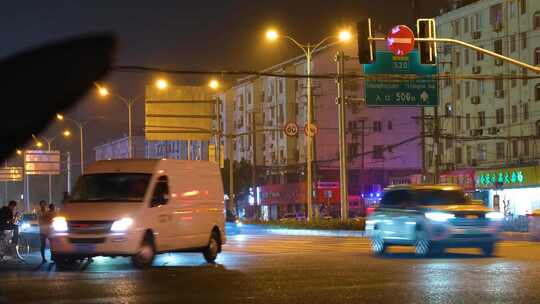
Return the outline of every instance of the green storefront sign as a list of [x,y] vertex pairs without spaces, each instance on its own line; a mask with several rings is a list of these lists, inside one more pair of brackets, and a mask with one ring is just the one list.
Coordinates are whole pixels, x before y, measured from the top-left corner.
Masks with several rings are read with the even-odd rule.
[[515,168],[506,168],[487,170],[477,170],[475,176],[476,188],[485,189],[511,188],[515,188],[539,185],[540,181],[538,178],[539,176],[539,167],[517,167]]
[[[383,51],[378,51],[376,63],[364,65],[364,74],[370,76],[382,76],[381,79],[366,79],[365,84],[365,90],[366,104],[369,106],[434,106],[438,105],[438,86],[436,77],[438,68],[434,65],[426,65],[420,64],[418,52],[414,51],[405,56],[396,56],[389,52]],[[406,77],[413,76],[425,76],[415,79],[384,79],[385,75]]]

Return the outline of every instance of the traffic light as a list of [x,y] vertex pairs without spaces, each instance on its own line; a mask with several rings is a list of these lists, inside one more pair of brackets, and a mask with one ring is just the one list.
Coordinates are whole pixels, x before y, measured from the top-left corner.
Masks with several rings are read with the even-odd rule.
[[[418,46],[421,64],[436,64],[436,42],[418,41]],[[436,38],[435,29],[435,21],[432,19],[419,19],[417,22],[417,38]]]
[[376,59],[376,50],[375,41],[368,39],[373,37],[372,33],[373,25],[370,18],[366,18],[368,19],[363,19],[357,23],[358,51],[358,56],[360,64],[364,64],[373,63]]

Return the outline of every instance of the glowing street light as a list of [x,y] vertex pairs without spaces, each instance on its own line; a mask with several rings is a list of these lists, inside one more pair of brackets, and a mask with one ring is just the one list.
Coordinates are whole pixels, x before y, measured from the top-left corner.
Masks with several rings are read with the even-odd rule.
[[57,113],[56,116],[57,119],[60,120],[64,120],[64,116],[61,114]]
[[220,85],[218,81],[214,79],[211,79],[209,83],[209,87],[214,90],[218,89]]
[[36,145],[39,149],[40,148],[43,146],[43,143],[39,141],[37,143],[36,141]]
[[272,29],[271,29],[266,32],[266,37],[269,41],[273,41],[277,39],[279,36],[278,32],[276,30]]
[[342,30],[338,35],[339,40],[343,42],[346,42],[351,40],[352,36],[351,32],[348,30]]
[[157,79],[155,83],[156,87],[160,90],[163,90],[167,88],[168,87],[168,83],[165,79],[159,78],[161,79]]
[[16,152],[17,155],[22,155],[23,153],[23,151],[19,149],[17,149]]
[[68,137],[72,135],[71,134],[70,130],[64,130],[66,131],[62,131],[64,132],[62,133],[64,137]]
[[98,93],[101,97],[105,97],[109,95],[110,94],[108,89],[104,87],[100,87],[102,86],[98,87]]

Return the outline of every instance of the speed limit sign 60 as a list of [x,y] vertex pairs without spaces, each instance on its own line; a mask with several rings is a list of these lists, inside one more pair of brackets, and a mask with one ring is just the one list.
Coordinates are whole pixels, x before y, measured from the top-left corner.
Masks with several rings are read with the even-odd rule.
[[298,133],[298,125],[294,122],[289,122],[285,125],[284,129],[284,133],[288,136],[292,137],[297,135]]

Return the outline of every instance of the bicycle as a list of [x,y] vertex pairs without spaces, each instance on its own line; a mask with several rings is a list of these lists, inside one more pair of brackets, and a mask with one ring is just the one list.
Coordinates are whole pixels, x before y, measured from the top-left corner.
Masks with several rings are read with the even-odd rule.
[[[21,254],[21,250],[26,257],[30,252],[30,246],[28,239],[19,233],[18,244],[14,246],[13,242],[12,244],[14,230],[0,230],[0,261],[2,261],[8,256],[13,256],[21,261],[25,260]],[[21,221],[21,216],[17,215],[14,222],[17,226]]]

